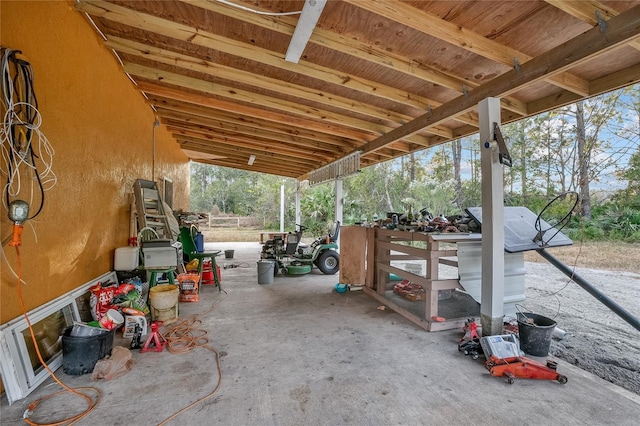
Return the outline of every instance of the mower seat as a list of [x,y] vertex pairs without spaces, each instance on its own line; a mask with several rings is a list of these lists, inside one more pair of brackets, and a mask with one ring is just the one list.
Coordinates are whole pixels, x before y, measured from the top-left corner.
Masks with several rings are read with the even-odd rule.
[[317,245],[326,243],[328,237],[329,242],[337,242],[339,234],[340,226],[340,221],[335,221],[331,226],[329,230],[327,235],[316,239],[311,245],[311,247],[316,247]]
[[339,235],[340,225],[340,221],[339,221],[334,222],[334,223],[329,230],[328,235],[331,243],[332,242],[337,242],[338,237]]

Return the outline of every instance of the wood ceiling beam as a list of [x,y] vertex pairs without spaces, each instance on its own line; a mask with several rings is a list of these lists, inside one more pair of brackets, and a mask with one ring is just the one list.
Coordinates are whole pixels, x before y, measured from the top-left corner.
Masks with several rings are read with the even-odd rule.
[[[461,92],[463,85],[468,84],[466,80],[432,68],[403,56],[379,48],[369,43],[364,43],[316,26],[311,36],[309,42],[392,70],[401,72],[410,76]],[[287,35],[292,35],[297,22],[296,18],[281,16],[276,17],[245,12],[236,8],[230,7],[218,2],[212,2],[205,0],[178,0],[249,24]],[[431,107],[438,106],[428,102]]]
[[[310,39],[311,43],[357,58],[382,67],[406,74],[418,79],[451,89],[458,93],[463,93],[463,87],[476,88],[478,84],[463,78],[433,68],[414,60],[377,47],[369,43],[346,37],[331,31],[316,27]],[[204,0],[180,0],[207,10],[260,27],[288,35],[292,35],[296,22],[295,18],[291,18],[284,16],[275,17],[249,13],[225,5],[219,2]],[[504,106],[523,116],[527,114],[524,104],[513,98],[510,103],[505,102]],[[442,103],[431,99],[423,98],[424,105],[432,108],[439,107]],[[478,123],[468,122],[461,118],[466,124],[476,125]]]
[[[514,68],[516,58],[520,65],[532,59],[531,56],[483,36],[473,31],[447,21],[437,16],[396,0],[386,0],[382,1],[374,0],[365,1],[357,0],[344,0],[348,3],[432,36],[479,55]],[[587,81],[568,72],[564,72],[544,79],[550,83],[562,88],[573,91],[583,96],[588,96],[589,85]]]
[[172,21],[101,0],[81,0],[75,6],[78,11],[84,12],[92,16],[97,17],[180,40],[228,54],[246,58],[279,69],[317,79],[328,84],[344,87],[369,95],[413,106],[426,111],[429,103],[417,95],[405,91],[341,72],[305,61],[301,61],[297,64],[286,62],[282,53],[268,50],[244,43]]
[[297,117],[282,113],[267,110],[249,105],[245,105],[236,103],[222,99],[218,99],[195,93],[186,93],[179,89],[141,81],[137,82],[137,88],[143,92],[148,96],[159,96],[165,98],[169,98],[177,101],[232,113],[238,113],[246,116],[255,117],[267,121],[289,126],[293,126],[337,137],[344,138],[345,143],[350,140],[354,140],[363,141],[372,140],[371,134],[339,126],[326,122],[306,119],[301,117]]
[[310,106],[302,106],[293,102],[261,95],[245,90],[224,86],[220,84],[191,77],[129,62],[124,62],[124,69],[128,74],[196,91],[233,100],[263,107],[316,120],[325,120],[334,124],[344,126],[378,135],[389,130],[389,127],[350,117],[337,113]]
[[244,170],[252,172],[268,174],[296,179],[302,175],[300,171],[283,170],[276,166],[265,166],[260,164],[248,165],[246,161],[234,159],[217,160],[197,157],[197,151],[194,156],[189,154],[192,152],[187,149],[182,149],[189,158],[200,163],[229,168]]
[[[569,1],[565,0],[544,0],[549,4],[580,20],[593,26],[598,25],[598,17],[603,20],[606,21],[613,17],[618,15],[617,11],[598,1],[592,0]],[[637,50],[640,50],[640,39],[636,39],[629,42],[629,45]]]
[[587,61],[597,55],[614,49],[626,43],[630,40],[640,35],[640,6],[636,6],[609,20],[605,31],[601,32],[600,28],[594,28],[523,64],[520,70],[513,70],[499,76],[482,86],[473,90],[466,96],[461,96],[446,103],[429,114],[425,114],[409,123],[367,144],[361,151],[365,152],[374,151],[408,135],[412,134],[427,125],[434,124],[447,119],[452,115],[475,108],[480,101],[488,97],[499,97],[513,92],[526,85],[546,78],[551,74],[560,73],[567,69]]
[[277,163],[282,163],[283,168],[287,168],[294,170],[301,168],[306,169],[310,169],[318,168],[328,163],[303,159],[298,157],[287,156],[257,147],[248,147],[238,145],[236,140],[232,138],[221,138],[213,137],[212,139],[178,134],[174,132],[174,136],[182,146],[188,142],[191,149],[197,148],[200,152],[204,152],[217,155],[222,155],[234,158],[244,158],[246,162],[251,154],[262,160]]
[[230,128],[223,123],[216,125],[210,125],[188,121],[183,118],[179,118],[168,116],[163,114],[159,114],[162,123],[169,127],[177,129],[183,129],[187,131],[196,131],[206,134],[210,134],[214,133],[222,136],[233,135],[243,135],[248,138],[253,138],[258,142],[269,143],[273,145],[273,149],[277,151],[284,147],[283,151],[298,151],[302,150],[310,155],[314,155],[328,159],[335,159],[346,154],[343,149],[333,147],[325,145],[320,146],[312,141],[283,137],[280,135],[267,132],[255,131],[260,129],[242,127]]
[[543,0],[547,3],[582,21],[594,26],[598,25],[597,14],[603,19],[607,20],[619,14],[613,9],[597,1],[591,0],[567,1],[569,0]]
[[315,168],[321,167],[324,163],[317,161],[308,161],[295,157],[284,157],[268,150],[263,150],[258,148],[246,147],[241,147],[235,144],[235,139],[234,141],[224,138],[215,138],[211,139],[177,133],[174,133],[175,137],[182,144],[186,142],[190,143],[191,149],[197,148],[200,152],[225,156],[235,158],[244,158],[246,162],[251,154],[264,161],[274,163],[272,164],[282,163],[283,167],[293,170]]
[[[367,131],[375,135],[382,134],[391,131],[393,127],[378,124],[318,108],[307,106],[302,108],[300,104],[276,98],[260,95],[244,90],[224,86],[220,84],[202,80],[129,62],[124,62],[124,71],[133,76],[137,76],[147,79],[161,82],[222,97],[234,99],[238,101],[273,109],[308,118],[327,121],[337,125],[341,125],[359,130]],[[425,144],[427,138],[419,135],[411,135],[404,139],[417,144]],[[445,136],[453,132],[449,129],[445,130],[436,125],[426,131]]]
[[227,137],[239,141],[245,141],[238,146],[254,146],[266,149],[270,149],[274,152],[286,155],[298,156],[316,161],[332,161],[343,155],[344,153],[315,148],[303,143],[297,143],[292,141],[273,139],[269,135],[261,134],[251,134],[249,130],[241,129],[233,130],[217,128],[195,123],[190,123],[180,120],[171,119],[161,116],[162,121],[171,132],[186,134],[195,134],[205,137],[213,135],[219,138],[223,138]]
[[[591,91],[596,95],[605,93],[634,84],[640,83],[640,63],[597,79],[590,82]],[[581,97],[568,91],[564,91],[559,94],[555,94],[542,98],[530,103],[529,107],[534,114],[540,113],[579,101]]]
[[[414,118],[410,116],[344,97],[327,93],[306,87],[263,76],[258,75],[245,71],[220,65],[212,62],[148,45],[112,36],[104,45],[117,51],[126,53],[135,57],[148,59],[164,64],[202,73],[217,78],[224,79],[294,97],[327,107],[339,108],[348,111],[357,110],[358,113],[374,119],[393,121],[399,125]],[[443,126],[436,126],[426,130],[432,133],[444,136],[451,134],[451,130]]]
[[[323,155],[316,152],[312,152],[299,149],[297,150],[277,148],[270,147],[268,141],[257,139],[251,139],[241,135],[231,134],[213,134],[202,129],[185,128],[168,122],[167,127],[169,132],[182,138],[195,138],[211,142],[224,143],[232,144],[236,148],[246,148],[252,150],[263,152],[267,152],[304,161],[310,161],[314,163],[325,164],[334,161],[341,157],[337,156]],[[310,163],[303,163],[307,165]]]
[[149,97],[147,101],[154,106],[161,116],[169,116],[169,112],[178,116],[187,117],[192,121],[196,122],[195,119],[213,120],[230,125],[244,126],[250,128],[265,129],[271,132],[280,134],[286,137],[289,136],[299,138],[308,141],[310,147],[319,148],[326,145],[331,145],[333,150],[345,153],[362,145],[364,141],[355,141],[336,137],[317,132],[311,132],[301,128],[293,128],[288,124],[283,124],[262,120],[249,116],[235,115],[222,111],[212,111],[205,107],[196,107],[171,100],[170,99],[160,98],[154,95]]

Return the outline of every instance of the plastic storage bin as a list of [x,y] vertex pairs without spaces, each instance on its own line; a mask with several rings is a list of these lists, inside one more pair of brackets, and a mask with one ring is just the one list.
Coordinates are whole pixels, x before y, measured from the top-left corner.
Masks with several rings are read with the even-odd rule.
[[114,270],[119,271],[130,271],[134,270],[138,267],[139,263],[139,247],[120,247],[115,249],[114,266]]

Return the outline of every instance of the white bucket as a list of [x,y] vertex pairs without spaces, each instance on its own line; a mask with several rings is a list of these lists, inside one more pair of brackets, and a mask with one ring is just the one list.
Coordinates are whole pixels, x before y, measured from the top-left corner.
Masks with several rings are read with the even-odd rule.
[[118,311],[113,309],[109,309],[103,317],[98,321],[101,327],[107,330],[113,330],[118,328],[122,325],[124,321],[124,317]]
[[171,284],[165,284],[163,285],[156,285],[149,290],[149,303],[150,303],[152,319],[162,321],[166,323],[177,320],[178,316],[179,288],[175,285]]

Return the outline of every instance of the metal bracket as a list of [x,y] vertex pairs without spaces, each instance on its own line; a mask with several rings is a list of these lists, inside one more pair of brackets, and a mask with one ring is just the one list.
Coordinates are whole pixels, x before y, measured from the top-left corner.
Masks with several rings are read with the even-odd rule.
[[597,23],[598,21],[598,25],[600,28],[600,32],[603,33],[605,32],[607,28],[607,24],[606,21],[601,15],[599,10],[596,10],[595,13]]
[[466,85],[463,85],[462,87],[462,91],[465,96],[465,97],[469,97],[468,91]]
[[518,75],[521,71],[521,67],[520,65],[517,57],[514,57],[514,67]]
[[500,129],[499,124],[494,122],[494,138],[498,146],[499,152],[499,159],[500,163],[508,167],[512,167],[512,160],[509,154],[507,146]]

